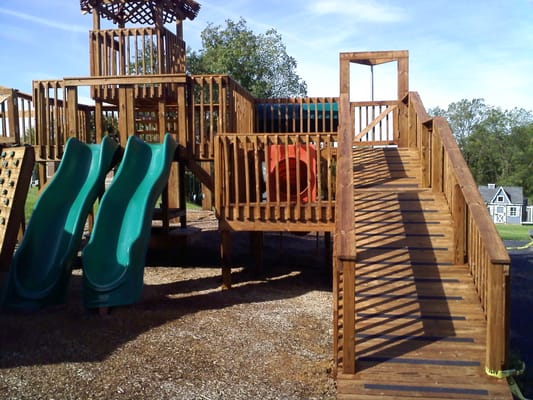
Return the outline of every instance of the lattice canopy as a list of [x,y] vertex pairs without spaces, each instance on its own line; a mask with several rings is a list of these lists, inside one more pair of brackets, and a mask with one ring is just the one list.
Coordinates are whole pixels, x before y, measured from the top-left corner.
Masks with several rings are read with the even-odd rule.
[[96,10],[100,16],[109,20],[119,25],[124,25],[128,23],[147,25],[154,25],[158,23],[170,23],[187,18],[193,20],[197,15],[200,9],[200,4],[192,0],[80,0],[81,11],[85,13],[92,13]]

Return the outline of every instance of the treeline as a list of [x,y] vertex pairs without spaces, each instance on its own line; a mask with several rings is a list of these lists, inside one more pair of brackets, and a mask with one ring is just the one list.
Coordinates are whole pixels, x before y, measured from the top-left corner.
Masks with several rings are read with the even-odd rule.
[[533,112],[517,108],[506,110],[486,105],[483,99],[468,100],[464,99],[458,102],[451,103],[446,110],[439,108],[430,109],[429,113],[434,116],[444,116],[448,121],[464,156],[476,181],[480,185],[491,183],[498,185],[521,186],[526,197],[533,203]]

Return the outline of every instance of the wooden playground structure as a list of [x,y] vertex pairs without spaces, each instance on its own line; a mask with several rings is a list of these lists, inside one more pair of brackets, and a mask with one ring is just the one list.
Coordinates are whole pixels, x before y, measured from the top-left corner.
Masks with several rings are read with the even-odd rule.
[[[201,6],[193,0],[116,1],[106,0],[80,0],[81,10],[93,16],[93,29],[89,32],[90,76],[34,81],[31,95],[0,87],[0,143],[5,147],[30,145],[34,150],[41,186],[48,180],[47,165],[60,162],[67,139],[74,136],[84,142],[99,143],[104,135],[116,133],[121,146],[134,134],[149,142],[160,142],[166,132],[173,134],[179,146],[160,210],[154,210],[154,218],[161,219],[166,230],[186,225],[185,172],[189,171],[204,185],[207,204],[213,206],[219,221],[224,286],[231,287],[231,231],[250,231],[259,261],[263,231],[323,232],[333,268],[334,354],[339,399],[390,398],[512,398],[504,378],[509,367],[509,258],[445,119],[429,117],[417,92],[409,91],[408,51],[340,53],[340,95],[334,98],[255,99],[228,75],[187,75],[182,23],[196,16]],[[350,65],[378,66],[387,63],[397,64],[397,98],[386,101],[351,101]],[[79,101],[80,93],[89,93],[94,103],[88,106]],[[101,30],[101,17],[110,20],[117,27]],[[166,28],[175,23],[175,33]]]

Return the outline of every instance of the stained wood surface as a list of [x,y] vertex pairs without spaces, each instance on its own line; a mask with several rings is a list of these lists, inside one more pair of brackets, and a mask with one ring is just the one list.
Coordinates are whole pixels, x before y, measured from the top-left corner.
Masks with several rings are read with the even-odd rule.
[[[486,320],[477,294],[466,266],[454,264],[453,239],[453,222],[443,194],[430,191],[421,186],[420,162],[416,152],[405,149],[358,149],[354,151],[354,207],[357,254],[355,273],[356,298],[355,303],[355,375],[338,373],[338,399],[512,399],[506,381],[488,377],[484,370],[486,339]],[[352,308],[344,306],[341,290],[339,301],[339,334],[342,338],[343,311]],[[342,361],[343,349],[339,347],[338,356]]]

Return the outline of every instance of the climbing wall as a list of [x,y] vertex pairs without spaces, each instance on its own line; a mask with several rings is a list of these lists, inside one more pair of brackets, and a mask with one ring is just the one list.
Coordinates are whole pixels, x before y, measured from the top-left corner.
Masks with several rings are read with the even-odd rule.
[[35,159],[33,147],[25,146],[19,146],[15,147],[0,147],[0,242],[1,246],[0,251],[0,270],[6,270],[10,263],[17,240],[19,230],[24,220],[24,207],[30,184]]

